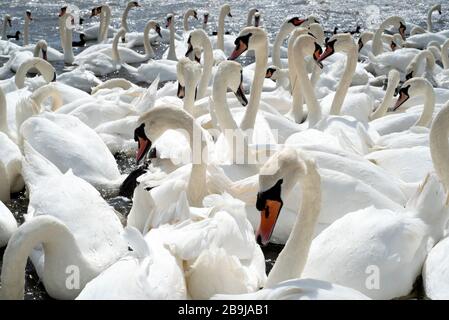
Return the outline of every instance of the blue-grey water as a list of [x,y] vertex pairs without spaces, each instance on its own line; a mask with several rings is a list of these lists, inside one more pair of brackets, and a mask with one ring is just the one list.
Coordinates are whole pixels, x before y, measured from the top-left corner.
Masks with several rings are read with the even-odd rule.
[[[216,22],[220,6],[225,3],[231,4],[232,18],[226,18],[225,30],[231,33],[238,33],[240,29],[246,25],[247,13],[250,8],[257,7],[262,13],[262,25],[273,40],[279,27],[286,18],[295,16],[304,17],[312,14],[317,17],[326,31],[332,31],[336,26],[341,31],[355,30],[358,24],[364,29],[372,29],[385,18],[392,15],[400,15],[408,22],[425,27],[428,8],[436,2],[428,0],[369,0],[365,1],[353,0],[285,0],[271,1],[267,0],[251,1],[187,1],[167,0],[163,1],[147,0],[139,0],[141,7],[132,9],[127,17],[130,31],[143,31],[144,26],[148,20],[155,19],[165,26],[164,19],[167,13],[176,13],[176,29],[182,30],[182,14],[189,8],[198,9],[199,21],[189,20],[194,27],[202,25],[202,13],[206,11],[210,12],[208,32],[216,31]],[[0,0],[0,19],[3,23],[4,14],[10,14],[14,20],[8,34],[23,30],[25,10],[31,10],[33,19],[30,29],[30,44],[44,38],[50,46],[62,51],[57,27],[59,9],[66,3],[63,1],[35,0]],[[89,18],[91,9],[104,3],[108,3],[112,10],[112,25],[117,28],[120,24],[121,15],[128,1],[104,1],[74,0],[67,3],[79,9],[80,15],[84,20],[83,26],[87,27],[98,22],[98,18]],[[45,299],[49,298],[29,262],[26,274],[26,299]],[[12,201],[7,204],[20,223],[29,203],[26,196],[23,192],[14,196]],[[449,29],[449,2],[442,2],[442,16],[435,15],[433,19],[435,30]],[[124,218],[129,211],[131,203],[123,198],[106,199]],[[281,247],[274,245],[264,249],[267,263],[267,271],[271,268]],[[134,167],[134,160],[116,156],[120,169],[124,173],[129,173]],[[64,63],[55,63],[58,74],[64,71]],[[166,47],[162,44],[155,52],[160,56]],[[133,80],[125,71],[121,71],[120,76]],[[418,280],[418,286],[414,296],[422,296]],[[0,270],[3,251],[0,250]],[[0,66],[6,61],[0,59]],[[78,40],[78,36],[74,34],[74,40]],[[17,44],[23,44],[20,39]],[[143,51],[143,47],[136,50]]]

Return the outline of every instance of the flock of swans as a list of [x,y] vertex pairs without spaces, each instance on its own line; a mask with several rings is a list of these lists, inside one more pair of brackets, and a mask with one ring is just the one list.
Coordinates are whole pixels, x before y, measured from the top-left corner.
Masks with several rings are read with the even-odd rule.
[[[387,299],[408,297],[421,276],[426,298],[449,299],[449,240],[447,236],[449,212],[449,31],[434,32],[432,22],[433,12],[443,12],[440,4],[429,9],[427,29],[408,23],[398,16],[387,17],[376,30],[327,34],[316,17],[288,17],[279,27],[274,43],[270,43],[258,9],[252,9],[238,36],[225,33],[226,20],[233,16],[227,3],[220,8],[216,35],[208,32],[209,12],[204,13],[202,28],[192,30],[188,19],[201,19],[193,8],[185,11],[182,31],[176,32],[176,14],[168,14],[163,24],[150,19],[142,32],[131,32],[127,23],[128,12],[140,4],[132,0],[125,9],[119,30],[111,27],[111,8],[106,4],[92,9],[91,17],[99,16],[100,22],[83,30],[79,41],[73,41],[77,16],[66,7],[61,8],[58,19],[62,51],[48,46],[45,40],[29,44],[29,24],[33,23],[31,11],[26,11],[22,47],[16,42],[21,33],[8,37],[9,14],[4,17],[0,54],[8,59],[0,69],[0,162],[0,245],[5,247],[2,264],[0,296],[4,299],[24,298],[25,266],[29,257],[48,294],[55,299]],[[29,202],[24,224],[19,225],[5,204],[25,187]],[[132,208],[124,222],[104,197],[119,194],[132,199]],[[271,242],[285,245],[268,276],[261,247]],[[114,154],[135,157],[139,167],[129,175],[121,174]],[[122,69],[151,86],[144,88],[122,78],[100,80]],[[58,75],[51,64],[62,60],[72,70]],[[169,46],[161,59],[155,59],[154,47],[164,43]],[[237,62],[243,55],[255,60],[246,67]],[[87,45],[86,49],[75,55],[73,47]],[[144,54],[134,50],[143,45]]]

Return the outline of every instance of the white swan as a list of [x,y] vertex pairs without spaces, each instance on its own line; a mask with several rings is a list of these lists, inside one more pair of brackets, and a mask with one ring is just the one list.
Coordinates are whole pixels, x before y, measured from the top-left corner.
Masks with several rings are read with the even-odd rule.
[[[122,180],[121,176],[114,158],[98,135],[90,128],[74,116],[47,112],[43,112],[37,116],[34,116],[25,121],[20,128],[20,132],[24,140],[30,144],[35,150],[44,156],[61,170],[65,172],[71,168],[74,173],[87,181],[96,187],[108,191],[113,191],[118,188]],[[52,88],[53,94],[58,95],[58,91]]]
[[428,10],[426,24],[426,29],[424,29],[420,27],[415,27],[410,31],[410,35],[413,35],[421,33],[429,32],[433,32],[433,28],[432,17],[433,12],[438,12],[440,16],[442,14],[441,9],[441,4],[435,4]]
[[108,37],[111,37],[116,30],[110,26],[111,14],[111,10],[108,5],[104,4],[91,10],[90,18],[95,16],[100,15],[100,23],[99,23],[87,28],[84,28],[83,32],[86,40],[98,40],[99,43],[106,41]]
[[79,300],[93,300],[97,299],[104,300],[123,300],[127,299],[140,300],[150,300],[157,299],[164,300],[187,299],[187,291],[183,271],[178,260],[164,247],[158,241],[145,241],[139,231],[131,227],[126,227],[124,235],[133,251],[116,262],[87,284],[76,299]]
[[435,94],[432,85],[426,80],[422,78],[412,78],[404,83],[399,91],[399,96],[392,109],[394,112],[403,105],[405,105],[411,97],[418,96],[424,96],[424,101],[423,108],[413,108],[413,111],[402,113],[390,113],[381,118],[371,121],[370,126],[376,130],[380,135],[384,135],[392,133],[406,130],[413,126],[420,126],[427,127],[431,122],[435,106]]
[[222,299],[263,299],[271,296],[286,299],[368,299],[364,295],[356,291],[326,282],[311,280],[292,280],[301,277],[304,266],[308,258],[308,253],[313,237],[313,230],[320,212],[320,176],[313,161],[305,157],[300,152],[286,148],[273,155],[261,169],[259,179],[259,192],[256,206],[261,212],[261,221],[256,236],[259,243],[266,244],[270,238],[283,203],[284,196],[291,190],[299,179],[302,189],[302,199],[301,208],[294,223],[292,231],[285,246],[279,255],[270,273],[262,291],[245,295],[218,295],[213,298]]
[[[99,75],[103,76],[113,72],[118,71],[121,67],[121,61],[120,52],[118,49],[118,44],[120,37],[126,33],[125,29],[121,29],[115,34],[112,46],[111,56],[108,55],[102,52],[93,52],[87,55],[81,57],[77,57],[73,59],[73,63],[82,66],[87,70],[92,71],[95,75]],[[66,44],[70,52],[72,52],[71,40],[71,36],[72,32],[68,28],[66,36]]]
[[[25,143],[24,173],[30,197],[29,213],[25,223],[19,227],[10,240],[4,253],[1,278],[2,285],[1,294],[3,299],[23,299],[25,278],[24,274],[28,256],[30,256],[38,274],[50,296],[60,299],[74,299],[88,281],[92,279],[127,252],[127,244],[121,235],[123,228],[115,212],[92,186],[83,180],[73,175],[71,171],[63,174],[47,160]],[[72,270],[75,265],[79,274],[79,283],[67,287],[67,270]],[[54,202],[55,196],[62,201]]]
[[211,38],[212,45],[217,49],[222,50],[227,56],[231,53],[234,47],[234,42],[235,36],[225,35],[225,31],[224,27],[225,21],[226,16],[232,17],[231,10],[229,4],[223,4],[220,9],[219,17],[218,18],[217,35],[212,37]]
[[393,26],[394,28],[398,28],[399,33],[405,41],[405,32],[406,28],[405,21],[400,17],[396,16],[392,16],[384,20],[381,24],[377,30],[374,35],[372,48],[374,56],[376,56],[382,53],[383,52],[382,35],[386,28],[390,26]]

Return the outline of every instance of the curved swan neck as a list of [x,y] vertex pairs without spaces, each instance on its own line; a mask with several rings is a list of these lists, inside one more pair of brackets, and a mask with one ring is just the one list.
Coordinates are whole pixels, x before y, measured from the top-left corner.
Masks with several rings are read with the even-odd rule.
[[283,249],[279,255],[269,275],[266,283],[266,287],[271,287],[283,281],[300,277],[304,268],[312,241],[315,227],[320,211],[321,195],[320,176],[314,163],[310,160],[306,160],[307,172],[301,182],[302,188],[302,204],[289,237]]
[[[234,135],[237,141],[243,141],[243,149],[245,153],[249,151],[247,138],[245,136],[238,126],[233,117],[227,102],[227,79],[224,79],[223,75],[217,74],[214,79],[213,94],[213,106],[215,115],[220,129],[225,136],[226,139],[230,148],[235,145]],[[237,152],[233,149],[229,150],[232,157],[232,163],[237,163]],[[243,154],[244,160],[248,159],[248,154]],[[239,155],[240,158],[243,155]]]
[[279,30],[278,34],[276,36],[272,49],[272,59],[273,65],[278,66],[276,67],[282,68],[281,60],[280,55],[281,46],[285,39],[291,31],[293,31],[294,27],[293,26],[289,21],[285,21]]
[[125,29],[128,33],[129,32],[129,28],[127,22],[127,20],[129,12],[133,7],[132,5],[128,4],[124,11],[123,12],[121,19],[121,25],[120,27]]
[[438,11],[442,8],[441,7],[440,5],[433,5],[429,10],[427,16],[427,30],[428,32],[432,32],[433,30],[432,16],[433,12]]
[[265,79],[266,69],[268,58],[268,41],[266,37],[265,38],[258,48],[254,49],[255,53],[256,67],[255,67],[253,80],[251,88],[250,97],[248,105],[240,126],[241,129],[245,131],[245,130],[254,128],[254,126],[261,99],[261,95],[263,87],[263,83]]
[[[75,239],[69,229],[61,222],[57,219],[49,216],[38,216],[24,223],[12,236],[4,253],[1,277],[2,289],[2,298],[7,299],[23,299],[24,295],[25,275],[25,270],[27,259],[33,248],[42,243],[45,259],[44,266],[44,274],[51,263],[56,262],[55,259],[69,259],[70,263],[65,266],[61,264],[61,272],[65,274],[65,267],[71,264],[79,266],[86,266],[86,272],[91,269],[87,262],[80,251]],[[51,276],[55,276],[53,272]]]
[[398,18],[396,17],[391,17],[384,20],[375,33],[373,39],[372,46],[372,50],[375,57],[383,52],[383,46],[382,37],[383,33],[388,26],[393,24],[392,20]]
[[201,38],[202,45],[204,54],[204,60],[203,73],[198,86],[197,99],[200,99],[206,96],[206,92],[209,85],[210,79],[212,75],[212,71],[214,60],[213,55],[213,51],[211,43],[209,38],[205,32],[204,32]]
[[444,186],[445,186],[446,192],[449,191],[449,145],[448,141],[449,131],[449,103],[446,103],[438,114],[433,122],[430,132],[429,139],[430,149],[431,155],[435,170],[439,177],[442,181]]
[[389,106],[391,108],[394,97],[395,90],[398,85],[400,81],[399,73],[395,70],[394,71],[396,74],[394,77],[391,73],[392,71],[391,71],[388,79],[388,83],[385,95],[380,105],[376,110],[376,111],[371,114],[370,119],[370,120],[374,120],[382,117],[387,113]]
[[144,37],[143,41],[144,43],[145,55],[148,57],[154,57],[155,54],[152,48],[149,38],[150,29],[154,27],[156,24],[156,22],[152,20],[147,23],[145,27],[143,37]]
[[449,39],[444,42],[444,43],[441,50],[441,55],[444,69],[448,69],[449,67]]
[[123,29],[120,29],[120,30],[115,36],[113,40],[112,47],[112,52],[111,56],[113,61],[117,63],[118,62],[120,62],[120,56],[118,48],[118,44],[120,37],[125,35],[126,33],[127,32]]
[[431,85],[429,84],[425,89],[424,94],[424,98],[425,100],[423,109],[422,113],[420,117],[414,125],[419,126],[428,127],[432,120],[433,113],[435,108],[435,94],[433,89]]
[[30,97],[34,100],[36,104],[40,107],[45,100],[50,97],[52,100],[52,111],[55,111],[59,109],[63,104],[63,99],[61,93],[52,85],[46,85],[34,91]]
[[250,10],[249,10],[247,18],[247,22],[246,25],[247,27],[252,26],[252,21],[254,16],[256,12],[257,12],[259,11],[255,8],[254,8]]
[[189,31],[190,30],[188,20],[190,16],[193,16],[193,9],[188,9],[185,13],[183,17],[183,28],[185,32]]
[[313,41],[313,39],[309,38],[311,36],[301,35],[295,42],[293,50],[294,50],[294,58],[295,68],[297,79],[296,90],[301,90],[303,96],[306,102],[308,109],[308,117],[309,127],[315,126],[321,119],[321,111],[320,106],[316,98],[314,90],[310,80],[309,81],[308,75],[305,64],[304,56],[304,52],[302,50],[302,44],[306,41]]
[[346,95],[352,81],[352,78],[355,72],[357,64],[358,56],[358,52],[356,43],[352,43],[347,53],[346,67],[335,94],[330,111],[330,115],[339,115]]

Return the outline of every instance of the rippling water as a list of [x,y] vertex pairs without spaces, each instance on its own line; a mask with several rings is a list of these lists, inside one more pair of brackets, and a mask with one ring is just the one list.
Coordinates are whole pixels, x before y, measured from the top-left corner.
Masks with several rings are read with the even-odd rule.
[[[358,24],[364,29],[372,29],[383,19],[392,15],[400,15],[408,21],[425,27],[427,10],[435,1],[423,0],[393,1],[381,0],[362,1],[352,0],[322,1],[318,0],[238,1],[227,1],[231,6],[233,18],[226,18],[225,30],[236,34],[246,23],[247,11],[255,6],[262,12],[262,24],[267,30],[271,39],[273,39],[280,25],[287,17],[298,16],[303,17],[313,14],[319,19],[326,31],[330,31],[337,27],[341,31],[354,30]],[[8,33],[10,34],[23,29],[23,15],[27,9],[32,11],[33,21],[30,27],[30,42],[35,42],[40,39],[45,39],[51,47],[61,50],[59,35],[57,28],[57,15],[64,2],[60,1],[24,0],[14,0],[10,1],[0,0],[0,19],[7,13],[13,17],[12,27]],[[151,19],[159,20],[162,24],[167,13],[172,12],[177,14],[176,26],[178,30],[182,28],[182,13],[189,8],[198,9],[200,21],[189,21],[195,26],[200,26],[202,22],[202,14],[206,9],[210,14],[208,32],[216,31],[216,21],[220,7],[225,1],[180,1],[170,0],[161,2],[153,0],[140,0],[141,8],[131,10],[128,17],[128,24],[131,31],[142,31],[147,21]],[[49,298],[33,269],[32,265],[28,262],[26,274],[26,299],[45,299]],[[22,192],[14,196],[11,202],[7,204],[17,219],[21,223],[28,204],[27,196]],[[94,23],[98,23],[98,18],[90,19],[89,15],[92,8],[105,2],[94,2],[86,0],[69,1],[79,8],[81,17],[85,19],[84,26],[88,26]],[[106,200],[117,210],[118,215],[124,220],[130,209],[132,204],[127,198],[115,197]],[[112,25],[117,28],[120,24],[121,14],[128,1],[106,1],[112,9]],[[267,272],[270,270],[282,246],[271,245],[263,250],[266,257]],[[434,26],[435,30],[449,29],[449,20],[445,18],[449,5],[443,4],[443,15],[434,17]],[[134,168],[134,161],[120,155],[115,155],[122,173],[130,173]],[[124,71],[113,75],[108,78],[120,76],[133,80],[131,76]],[[63,63],[55,63],[58,73],[65,71]],[[156,53],[160,57],[166,46],[162,46],[156,49]],[[422,296],[419,280],[415,296]],[[0,250],[0,259],[3,255],[3,250]],[[6,60],[0,60],[0,65]]]

